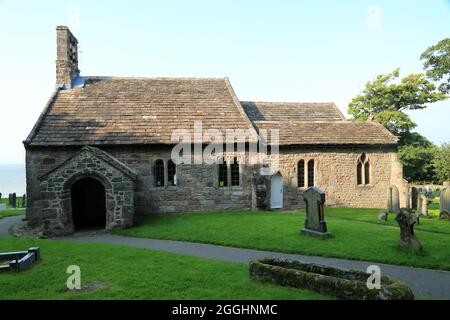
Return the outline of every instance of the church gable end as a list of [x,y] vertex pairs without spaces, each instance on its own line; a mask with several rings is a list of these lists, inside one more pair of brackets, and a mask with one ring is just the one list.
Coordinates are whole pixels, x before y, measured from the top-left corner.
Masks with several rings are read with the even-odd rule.
[[40,188],[40,205],[45,233],[53,235],[67,234],[74,231],[74,222],[76,218],[73,213],[74,202],[72,198],[74,184],[81,179],[92,179],[98,181],[104,188],[106,209],[105,228],[109,230],[118,227],[132,226],[134,214],[134,182],[136,178],[136,173],[99,149],[85,146],[79,153],[67,160],[50,172],[39,178]]

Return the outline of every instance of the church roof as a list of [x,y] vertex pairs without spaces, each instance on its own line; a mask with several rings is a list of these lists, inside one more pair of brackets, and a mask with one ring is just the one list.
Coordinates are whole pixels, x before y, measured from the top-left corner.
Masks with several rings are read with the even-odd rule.
[[201,121],[203,130],[216,129],[224,132],[228,129],[247,129],[253,132],[253,138],[241,139],[256,141],[256,133],[252,124],[246,115],[227,78],[98,78],[89,78],[80,86],[67,90],[58,90],[49,103],[25,143],[32,146],[89,145],[159,144],[175,144],[171,139],[172,132],[178,129],[187,129],[193,132],[194,122]]
[[30,146],[126,145],[143,144],[177,144],[171,138],[173,131],[185,128],[192,133],[195,122],[201,121],[203,130],[217,129],[225,134],[227,129],[245,129],[254,135],[243,137],[240,141],[256,141],[256,131],[260,129],[279,129],[280,145],[337,145],[342,144],[389,145],[398,143],[396,137],[376,122],[348,122],[334,103],[305,103],[239,102],[227,78],[132,78],[110,77],[88,77],[78,81],[73,81],[76,85],[70,90],[58,89],[51,98],[32,131],[24,143]]
[[313,122],[301,121],[255,121],[255,125],[260,129],[264,129],[268,130],[275,129],[279,129],[279,137],[280,145],[393,145],[397,143],[397,138],[393,135],[381,125],[375,122],[359,121],[317,121]]
[[272,121],[341,121],[346,119],[334,103],[297,103],[275,102],[263,102],[241,101],[242,104],[247,114],[252,121],[261,121],[265,120]]
[[243,101],[242,104],[247,114],[258,130],[263,129],[267,130],[274,129],[279,129],[279,145],[384,145],[397,144],[397,138],[380,124],[376,122],[368,121],[347,121],[343,115],[334,103],[296,103],[274,102],[259,102]]

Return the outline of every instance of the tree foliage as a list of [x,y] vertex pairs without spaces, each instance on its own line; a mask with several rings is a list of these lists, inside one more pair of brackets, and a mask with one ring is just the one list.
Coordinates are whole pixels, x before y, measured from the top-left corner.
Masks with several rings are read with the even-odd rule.
[[439,182],[441,183],[444,181],[449,181],[450,179],[450,143],[444,143],[438,150],[434,158],[433,164],[435,168],[436,177]]
[[398,81],[400,74],[398,67],[390,73],[378,75],[375,80],[367,82],[362,93],[353,98],[349,105],[348,112],[357,120],[374,120],[379,122],[395,135],[400,137],[400,146],[416,125],[404,111],[422,109],[426,107],[426,104],[436,102],[446,98],[445,94],[437,91],[435,85],[427,79],[424,74],[411,74]]
[[399,78],[399,70],[398,68],[390,73],[378,75],[375,80],[366,83],[362,94],[358,95],[350,102],[348,112],[353,115],[355,119],[367,119],[383,111],[389,110],[392,111],[399,111],[421,109],[425,108],[427,103],[431,103],[445,99],[445,95],[436,91],[435,85],[428,80],[424,74],[411,74],[405,77],[399,82],[394,81]]
[[450,37],[442,40],[435,45],[428,48],[421,56],[421,60],[424,60],[424,67],[426,71],[427,76],[431,79],[438,82],[442,82],[439,86],[439,90],[444,93],[450,93]]
[[410,181],[432,181],[435,177],[435,156],[437,152],[437,147],[424,137],[417,133],[411,131],[417,126],[404,111],[424,109],[427,104],[439,101],[447,98],[444,93],[437,91],[436,86],[423,74],[411,74],[401,79],[399,69],[395,69],[391,73],[378,75],[374,80],[366,83],[363,92],[355,97],[349,104],[348,112],[353,115],[355,121],[372,120],[380,123],[388,130],[399,138],[399,158],[403,164],[405,177]]
[[434,180],[435,176],[435,172],[434,159],[437,151],[437,147],[430,143],[428,146],[406,145],[399,147],[398,154],[399,158],[403,165],[404,177],[409,181],[416,181],[414,182],[425,181],[430,182]]
[[408,134],[410,133],[412,129],[416,127],[416,124],[412,121],[408,115],[401,111],[394,110],[391,108],[380,112],[374,115],[373,119],[381,124],[392,133],[400,138],[399,144],[404,145],[403,141]]

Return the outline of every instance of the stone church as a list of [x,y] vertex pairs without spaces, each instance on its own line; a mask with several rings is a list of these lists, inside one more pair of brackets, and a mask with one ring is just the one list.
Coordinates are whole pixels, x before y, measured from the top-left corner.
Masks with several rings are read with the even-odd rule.
[[[67,234],[83,228],[119,228],[132,226],[135,217],[140,215],[200,211],[267,209],[295,209],[305,207],[301,195],[309,186],[316,186],[325,192],[327,206],[386,208],[388,200],[388,191],[393,185],[398,188],[402,198],[405,183],[402,177],[402,168],[397,158],[397,138],[376,122],[348,122],[334,103],[289,103],[240,101],[227,78],[138,78],[81,76],[78,66],[78,42],[67,27],[57,27],[56,88],[24,144],[26,151],[26,171],[28,204],[26,218],[31,227],[42,227],[48,236]],[[255,179],[258,165],[251,165],[234,154],[225,152],[219,156],[224,160],[218,164],[178,163],[172,160],[173,132],[181,128],[192,129],[195,122],[201,122],[203,128],[224,131],[232,129],[257,133],[244,142],[244,153],[261,152],[248,147],[251,140],[260,140],[259,131],[278,129],[278,165],[271,175]],[[272,167],[271,154],[265,167]]]

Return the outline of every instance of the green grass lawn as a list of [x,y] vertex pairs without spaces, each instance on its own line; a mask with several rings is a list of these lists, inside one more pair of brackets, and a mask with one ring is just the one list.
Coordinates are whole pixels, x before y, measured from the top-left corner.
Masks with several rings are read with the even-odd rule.
[[16,215],[20,215],[25,214],[25,209],[18,209],[10,210],[12,209],[8,209],[6,210],[0,211],[0,220],[3,217]]
[[[24,272],[10,272],[0,273],[0,299],[331,299],[326,296],[307,291],[256,282],[249,279],[248,268],[245,264],[223,262],[174,254],[115,245],[78,243],[73,243],[51,240],[35,240],[27,238],[0,237],[0,252],[24,250],[32,246],[41,246],[42,260]],[[66,283],[68,276],[65,271],[69,265],[78,265],[81,269],[81,285],[89,284],[98,288],[95,290],[67,290]]]
[[[398,227],[398,224],[395,220],[395,214],[392,213],[388,215],[388,221],[378,220],[378,214],[381,209],[363,209],[363,210],[355,208],[331,208],[326,210],[326,217],[333,217],[342,219],[346,219],[354,221],[367,222],[382,225],[388,225]],[[421,217],[418,224],[415,225],[415,230],[420,230],[448,234],[450,237],[450,221],[439,219],[439,199],[435,200],[429,206],[429,212],[430,218]]]
[[227,212],[197,213],[167,216],[151,216],[144,219],[141,224],[133,228],[115,231],[116,233],[128,236],[188,241],[283,252],[371,261],[430,268],[450,270],[450,253],[448,245],[450,241],[450,225],[448,221],[421,220],[421,226],[416,230],[416,234],[423,246],[425,251],[423,255],[417,255],[397,250],[399,238],[399,227],[392,221],[393,215],[389,216],[387,224],[377,220],[378,209],[341,209],[327,208],[325,212],[328,230],[333,233],[333,238],[324,240],[299,235],[299,231],[304,225],[304,214],[265,212]]
[[[2,217],[9,216],[25,214],[25,210],[24,208],[20,208],[14,209],[8,204],[8,199],[6,198],[2,198],[1,200],[0,198],[0,203],[5,203],[7,206],[7,210],[0,211],[0,220]],[[22,202],[22,197],[18,197],[17,199],[17,203],[20,205]]]

